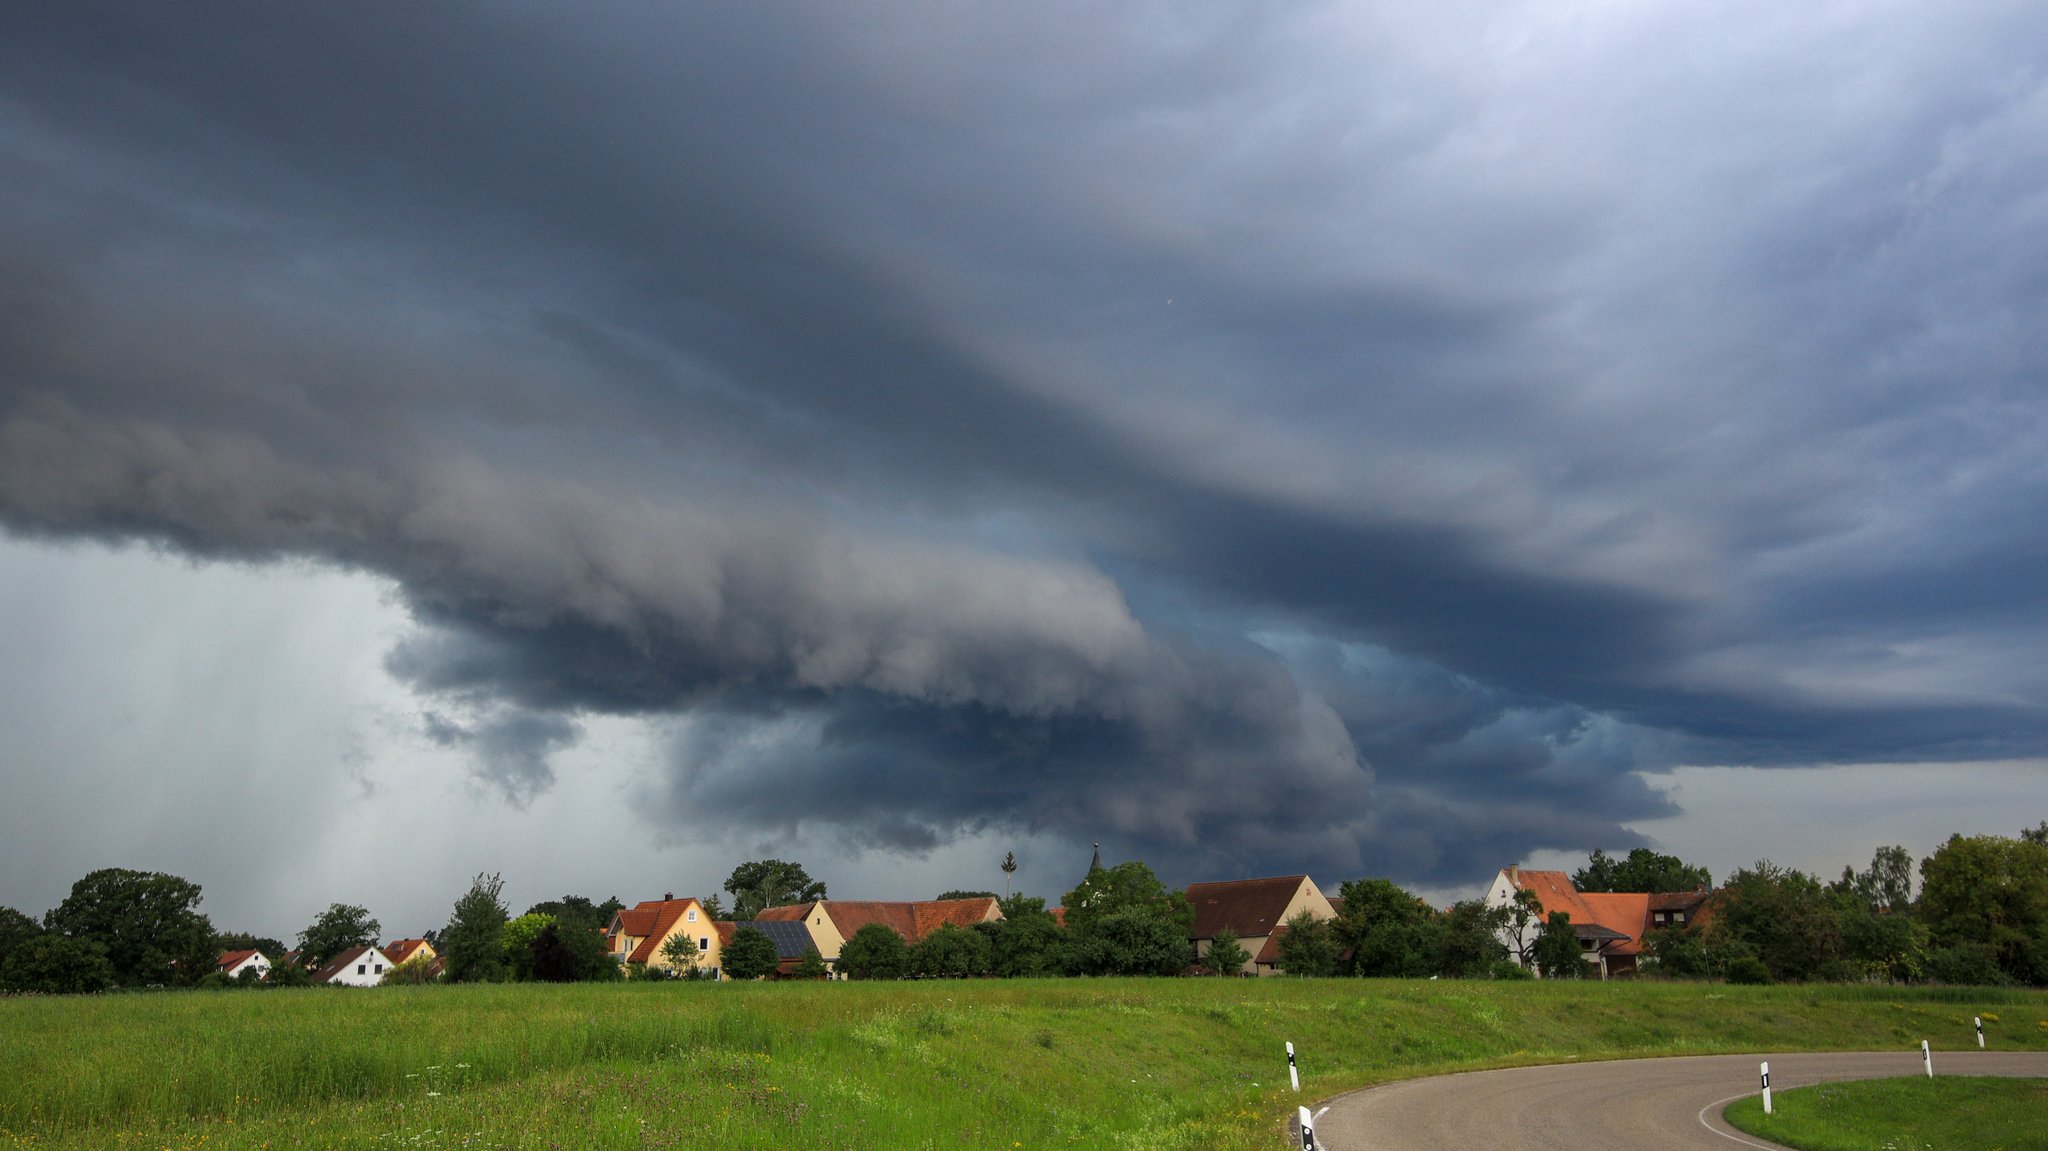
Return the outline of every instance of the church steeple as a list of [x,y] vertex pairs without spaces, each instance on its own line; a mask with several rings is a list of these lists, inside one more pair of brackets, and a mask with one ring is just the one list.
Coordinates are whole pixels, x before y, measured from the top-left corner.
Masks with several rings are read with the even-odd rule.
[[1090,875],[1100,870],[1102,866],[1100,858],[1100,844],[1098,842],[1093,845],[1094,849],[1091,859],[1089,870]]

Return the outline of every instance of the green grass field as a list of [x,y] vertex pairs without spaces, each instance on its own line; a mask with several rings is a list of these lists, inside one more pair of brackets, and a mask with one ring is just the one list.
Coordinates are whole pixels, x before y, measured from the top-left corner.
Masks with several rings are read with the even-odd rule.
[[2048,1151],[2048,1081],[1943,1076],[1935,1079],[1914,1077],[1820,1085],[1776,1094],[1773,1115],[1765,1117],[1759,1098],[1745,1099],[1729,1107],[1725,1117],[1736,1128],[1806,1151],[1946,1151],[1960,1147],[1993,1151]]
[[1695,985],[1263,980],[1065,980],[848,984],[497,986],[169,994],[0,1001],[0,1148],[1096,1148],[1272,1151],[1283,1144],[1278,1121],[1291,1109],[1282,1042],[1297,1043],[1310,1099],[1380,1081],[1453,1070],[1577,1059],[1764,1050],[1974,1046],[1969,1017],[1984,1012],[1994,1046],[2048,1050],[2048,993]]

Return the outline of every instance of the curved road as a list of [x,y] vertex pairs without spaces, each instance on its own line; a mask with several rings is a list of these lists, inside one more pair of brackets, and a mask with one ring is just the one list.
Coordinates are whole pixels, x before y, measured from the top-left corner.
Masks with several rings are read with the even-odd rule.
[[[1781,1054],[1663,1058],[1545,1066],[1470,1073],[1388,1084],[1336,1097],[1316,1124],[1318,1145],[1331,1151],[1413,1151],[1484,1148],[1490,1151],[1581,1151],[1626,1148],[1719,1151],[1779,1146],[1732,1130],[1719,1117],[1724,1104],[1758,1090],[1759,1062],[1769,1059],[1774,1093],[1825,1081],[1925,1074],[1919,1050],[1891,1053]],[[1935,1074],[2048,1077],[2048,1052],[1934,1052]]]

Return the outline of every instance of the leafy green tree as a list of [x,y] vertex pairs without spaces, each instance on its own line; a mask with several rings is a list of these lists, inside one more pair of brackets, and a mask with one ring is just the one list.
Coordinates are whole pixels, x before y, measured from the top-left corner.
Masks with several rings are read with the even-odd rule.
[[669,972],[679,977],[688,978],[694,973],[700,957],[699,948],[695,938],[687,932],[676,932],[663,941],[659,951]]
[[1571,979],[1584,978],[1590,973],[1591,965],[1584,960],[1582,949],[1567,912],[1553,912],[1549,916],[1534,945],[1533,958],[1543,977],[1547,979]]
[[1224,976],[1233,976],[1242,973],[1244,966],[1254,957],[1240,944],[1236,935],[1225,927],[1210,942],[1210,946],[1200,959],[1202,966],[1214,974]]
[[1339,946],[1333,932],[1327,923],[1304,909],[1285,923],[1287,929],[1277,940],[1279,967],[1288,975],[1306,977],[1327,977],[1337,974]]
[[450,921],[443,932],[439,952],[445,960],[445,978],[450,982],[486,982],[498,980],[503,973],[503,938],[508,919],[508,911],[501,897],[503,881],[498,873],[479,873],[466,893],[456,901]]
[[722,966],[727,976],[737,981],[748,981],[763,978],[774,973],[779,965],[778,949],[772,939],[757,928],[741,925],[734,931],[733,938],[722,950]]
[[1194,960],[1193,946],[1186,934],[1186,927],[1162,914],[1156,906],[1137,904],[1104,916],[1091,917],[1084,924],[1070,929],[1069,963],[1074,974],[1098,976],[1161,976],[1181,974]]
[[1738,941],[1766,966],[1776,981],[1810,981],[1838,964],[1844,951],[1841,917],[1834,901],[1814,876],[1762,861],[1732,874],[1719,896],[1707,934]]
[[987,974],[993,966],[993,949],[986,935],[948,922],[933,931],[911,948],[912,970],[918,974],[931,977],[964,978]]
[[382,927],[363,907],[338,903],[332,904],[298,935],[298,946],[302,961],[311,968],[318,969],[336,956],[352,947],[377,945]]
[[1869,869],[1859,872],[1851,868],[1845,868],[1841,879],[1831,886],[1832,891],[1854,896],[1875,912],[1906,912],[1911,905],[1913,860],[1904,846],[1886,846],[1876,851]]
[[1634,848],[1625,859],[1615,860],[1596,848],[1590,855],[1588,866],[1574,873],[1572,883],[1581,892],[1640,892],[1647,893],[1686,892],[1712,887],[1711,874],[1707,869],[1686,864],[1676,857],[1657,853],[1647,848]]
[[1345,882],[1339,890],[1344,909],[1331,928],[1340,951],[1348,948],[1352,955],[1348,973],[1368,977],[1422,977],[1435,973],[1443,945],[1438,913],[1423,900],[1385,879],[1368,878]]
[[1526,888],[1517,888],[1509,904],[1499,909],[1502,915],[1502,932],[1504,944],[1515,962],[1526,969],[1533,965],[1533,946],[1546,918],[1540,899],[1534,891]]
[[242,932],[217,933],[212,950],[222,953],[241,950],[255,950],[274,960],[288,950],[281,940],[270,937],[264,937]]
[[1438,919],[1442,928],[1437,973],[1447,976],[1463,978],[1483,978],[1491,975],[1496,965],[1508,959],[1508,948],[1501,942],[1500,933],[1509,916],[1510,908],[1490,908],[1482,900],[1474,899],[1455,904]]
[[1146,864],[1138,861],[1128,861],[1112,867],[1095,869],[1065,897],[1064,907],[1068,929],[1079,932],[1108,917],[1140,909],[1175,926],[1184,934],[1193,926],[1194,912],[1184,892],[1167,889]]
[[1871,907],[1868,894],[1835,893],[1838,917],[1842,925],[1843,955],[1835,968],[1822,972],[1824,978],[1842,982],[1915,982],[1925,978],[1931,941],[1927,927],[1910,914]]
[[822,980],[829,977],[831,971],[815,947],[808,948],[792,970],[791,974],[792,978],[802,980]]
[[[544,926],[529,944],[527,967],[531,979],[542,982],[559,983],[575,982],[583,976],[578,957],[570,948],[564,939],[564,929],[549,915]],[[569,931],[581,931],[579,927]]]
[[2012,981],[2036,985],[2048,983],[2048,845],[1990,835],[1967,837],[1954,835],[1921,864],[1922,883],[1919,910],[1935,945],[1946,949],[1972,943],[1990,947],[2000,970]]
[[435,977],[431,972],[432,961],[421,955],[414,956],[388,969],[380,981],[380,986],[423,985],[434,981]]
[[92,993],[106,990],[116,985],[115,973],[102,944],[96,939],[71,937],[55,932],[47,932],[20,942],[0,964],[0,990],[29,993],[56,994]]
[[910,973],[909,948],[902,936],[885,925],[871,922],[861,928],[843,944],[837,963],[837,970],[851,979],[898,979]]
[[801,865],[774,859],[745,862],[733,870],[723,888],[734,896],[733,919],[739,921],[753,920],[767,908],[805,903],[826,898],[827,884],[812,879]]
[[1047,910],[1043,899],[1018,895],[1002,901],[1003,918],[975,925],[974,929],[990,941],[992,971],[1002,977],[1043,977],[1063,974],[1068,967],[1067,932],[1058,925]]
[[2041,846],[2048,847],[2048,819],[2034,828],[2023,830],[2020,834],[2020,840]]
[[967,890],[949,890],[935,897],[935,901],[943,901],[982,898],[1001,898],[991,891]]
[[594,903],[585,896],[566,895],[559,899],[537,903],[528,908],[524,914],[549,916],[564,928],[579,927],[599,932],[607,926],[615,913],[625,906],[614,896],[601,903]]
[[0,907],[0,964],[18,946],[42,934],[44,929],[35,919],[11,907]]
[[510,978],[515,981],[527,981],[535,978],[533,944],[547,927],[556,924],[552,916],[538,913],[527,913],[506,923],[501,933],[501,960]]
[[312,985],[312,969],[295,962],[289,963],[278,961],[265,979],[266,986],[277,988],[290,988],[307,987]]
[[195,910],[202,899],[200,886],[170,874],[113,868],[94,871],[74,884],[68,897],[45,916],[45,928],[70,938],[95,942],[103,948],[117,986],[190,985],[215,968],[214,931],[209,919]]
[[728,921],[738,918],[728,914],[720,895],[714,893],[701,898],[699,901],[707,919],[715,922],[720,921]]

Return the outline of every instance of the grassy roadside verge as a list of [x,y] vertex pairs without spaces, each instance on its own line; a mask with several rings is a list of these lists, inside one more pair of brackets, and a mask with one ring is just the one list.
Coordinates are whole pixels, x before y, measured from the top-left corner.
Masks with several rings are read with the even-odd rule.
[[1749,1098],[1730,1105],[1725,1116],[1735,1128],[1805,1151],[1860,1151],[1867,1148],[1887,1148],[1893,1151],[1934,1151],[1938,1148],[1981,1148],[2005,1151],[2048,1151],[2048,1081],[1952,1076],[1935,1078],[1913,1077],[1826,1084],[1777,1093],[1772,1116],[1764,1116],[1760,1099]]
[[1984,1012],[1994,1046],[2048,1050],[2048,993],[1875,988],[1353,981],[1099,981],[864,984],[517,986],[173,995],[0,1001],[0,1148],[672,1147],[771,1148],[1063,1147],[1250,1151],[1279,1145],[1274,1122],[1290,1106],[1281,1043],[1297,1043],[1309,1096],[1439,1071],[1581,1059],[1765,1050],[1975,1046],[1968,1019]]

